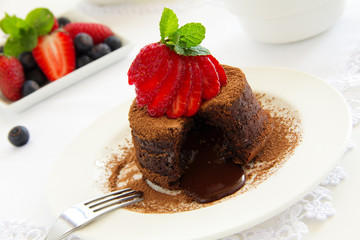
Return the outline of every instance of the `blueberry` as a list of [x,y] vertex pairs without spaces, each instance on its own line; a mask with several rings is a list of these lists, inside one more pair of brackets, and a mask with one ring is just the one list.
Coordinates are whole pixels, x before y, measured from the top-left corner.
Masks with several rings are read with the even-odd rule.
[[28,80],[33,80],[37,82],[39,86],[43,86],[47,81],[47,79],[43,72],[38,68],[36,68],[25,72],[25,79]]
[[13,128],[12,128],[9,133],[8,135],[8,139],[12,145],[17,146],[17,147],[25,145],[28,141],[30,137],[29,132],[26,127],[22,126],[17,126]]
[[97,59],[104,56],[105,55],[111,52],[111,50],[109,46],[107,44],[103,43],[99,43],[92,47],[91,51],[90,52],[92,58],[93,56],[93,59]]
[[24,52],[19,55],[19,60],[24,68],[25,70],[29,70],[34,68],[38,65],[37,64],[31,52]]
[[79,68],[91,62],[93,60],[87,55],[79,55],[81,56],[77,57],[76,62],[76,67]]
[[104,40],[104,44],[105,43],[109,46],[112,51],[113,51],[121,47],[122,45],[122,43],[120,39],[116,36],[112,35],[113,36],[110,36]]
[[26,80],[23,85],[22,88],[22,93],[23,97],[24,97],[34,92],[40,88],[39,84],[36,81],[32,80]]
[[89,51],[93,46],[94,45],[92,37],[89,34],[85,33],[81,33],[77,34],[74,40],[74,45],[77,52],[83,53]]
[[0,46],[0,53],[3,53],[4,51],[4,46]]
[[57,19],[59,27],[60,28],[64,27],[66,25],[71,22],[68,18],[64,17],[61,17]]

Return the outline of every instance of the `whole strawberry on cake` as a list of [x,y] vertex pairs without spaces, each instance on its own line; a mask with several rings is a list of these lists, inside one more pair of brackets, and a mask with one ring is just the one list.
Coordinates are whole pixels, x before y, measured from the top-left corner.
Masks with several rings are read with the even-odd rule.
[[197,201],[203,203],[218,200],[239,190],[246,182],[241,164],[251,161],[264,147],[272,131],[273,125],[272,120],[268,113],[262,109],[246,80],[244,73],[238,68],[220,64],[210,51],[200,45],[205,37],[205,27],[199,23],[189,23],[179,28],[178,19],[172,10],[165,8],[162,14],[160,22],[161,41],[150,44],[142,48],[131,65],[128,74],[129,85],[135,85],[137,96],[130,108],[129,119],[137,166],[149,184],[172,190],[179,189],[183,190]]

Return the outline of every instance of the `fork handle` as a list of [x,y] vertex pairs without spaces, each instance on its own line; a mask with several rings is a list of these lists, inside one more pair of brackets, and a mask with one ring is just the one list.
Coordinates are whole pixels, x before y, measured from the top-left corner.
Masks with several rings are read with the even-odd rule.
[[55,223],[53,228],[50,229],[48,234],[45,240],[59,240],[71,234],[75,230],[73,226],[71,226],[61,218],[58,218]]

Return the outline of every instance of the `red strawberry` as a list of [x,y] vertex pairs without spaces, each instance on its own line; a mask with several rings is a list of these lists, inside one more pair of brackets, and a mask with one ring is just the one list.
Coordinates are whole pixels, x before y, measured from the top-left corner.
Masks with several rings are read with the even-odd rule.
[[135,84],[136,85],[137,101],[138,106],[143,106],[151,102],[165,78],[170,68],[171,61],[170,56],[170,49],[164,45],[158,43],[154,43],[148,45],[141,49],[140,53],[136,57],[131,66],[128,72],[128,80],[130,85]]
[[168,59],[167,58],[164,62],[164,63],[160,69],[152,76],[152,78],[144,82],[140,82],[135,83],[136,87],[137,99],[136,97],[138,106],[143,106],[151,102],[157,93],[159,89],[171,70],[171,67],[172,61]]
[[130,85],[139,82],[144,82],[152,78],[155,73],[159,68],[164,58],[161,57],[162,54],[167,52],[166,49],[169,49],[165,45],[157,43],[152,43],[142,48],[131,65],[128,71],[128,81]]
[[218,74],[220,82],[220,84],[221,86],[226,85],[227,81],[227,77],[223,67],[220,64],[217,60],[216,58],[211,55],[209,55],[207,56],[214,65]]
[[69,36],[63,32],[53,32],[51,34],[39,37],[37,46],[32,51],[34,57],[37,63],[48,79],[48,80],[53,81],[71,72],[75,69],[75,51],[74,47],[73,42]]
[[50,32],[52,32],[56,30],[57,28],[58,30],[59,25],[57,20],[54,16],[54,24]]
[[173,102],[170,106],[166,114],[169,118],[176,118],[180,117],[184,115],[187,109],[187,107],[189,103],[190,94],[192,93],[193,83],[193,75],[192,62],[190,58],[186,57],[184,57],[185,61],[185,73],[183,77],[184,78],[181,82],[181,84],[178,92]]
[[108,37],[114,35],[114,34],[110,28],[102,24],[94,23],[74,22],[75,23],[70,23],[64,26],[64,30],[68,32],[69,36],[73,39],[75,38],[77,34],[83,32],[88,34],[93,38],[94,44],[101,43]]
[[12,101],[14,101],[19,100],[22,96],[21,90],[24,80],[24,75],[23,68],[19,60],[14,57],[7,57],[3,55],[0,55],[0,89],[3,95],[8,99]]
[[182,83],[175,98],[173,102],[166,113],[168,117],[172,118],[176,118],[180,117],[184,115],[187,109],[188,104],[193,85],[193,75],[192,62],[190,58],[186,57],[185,56],[186,61],[185,62],[185,70],[184,79],[181,81]]
[[164,67],[164,63],[170,59],[170,49],[166,45],[157,43],[153,43],[145,46],[140,51],[131,65],[128,72],[128,76],[129,84],[131,85],[135,83],[142,83],[150,80],[161,67]]
[[190,63],[192,64],[193,76],[193,84],[192,91],[190,94],[189,100],[188,101],[188,105],[185,113],[184,116],[191,116],[195,114],[198,110],[200,107],[201,102],[202,98],[202,82],[199,65],[198,65],[197,61],[194,60]]
[[200,69],[201,73],[203,96],[204,99],[208,100],[216,96],[220,91],[220,84],[219,77],[214,65],[207,56],[196,56]]
[[138,106],[142,106],[147,105],[148,112],[151,116],[158,117],[166,113],[169,118],[175,118],[183,116],[192,116],[197,112],[203,99],[208,100],[216,96],[220,91],[220,86],[226,84],[227,77],[223,68],[215,58],[211,55],[191,57],[179,55],[164,44],[160,43],[153,43],[142,48],[131,65],[128,74],[128,81],[130,85],[135,84],[137,97],[136,98]]
[[173,101],[180,85],[181,76],[184,74],[184,62],[183,58],[179,55],[172,51],[171,52],[172,66],[172,70],[163,82],[158,92],[155,96],[153,100],[148,105],[148,112],[151,116],[158,117],[164,115],[170,105]]

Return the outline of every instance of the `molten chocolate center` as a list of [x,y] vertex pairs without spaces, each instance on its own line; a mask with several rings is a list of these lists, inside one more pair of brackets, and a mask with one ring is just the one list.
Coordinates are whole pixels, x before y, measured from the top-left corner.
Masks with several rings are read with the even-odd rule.
[[200,124],[200,127],[195,129],[190,132],[184,145],[184,151],[188,153],[186,155],[190,156],[188,168],[186,170],[181,179],[181,187],[186,193],[194,198],[198,203],[205,203],[214,201],[220,199],[237,191],[242,188],[245,182],[245,176],[241,166],[232,162],[226,155],[227,151],[226,140],[222,131],[218,128],[203,124]]

